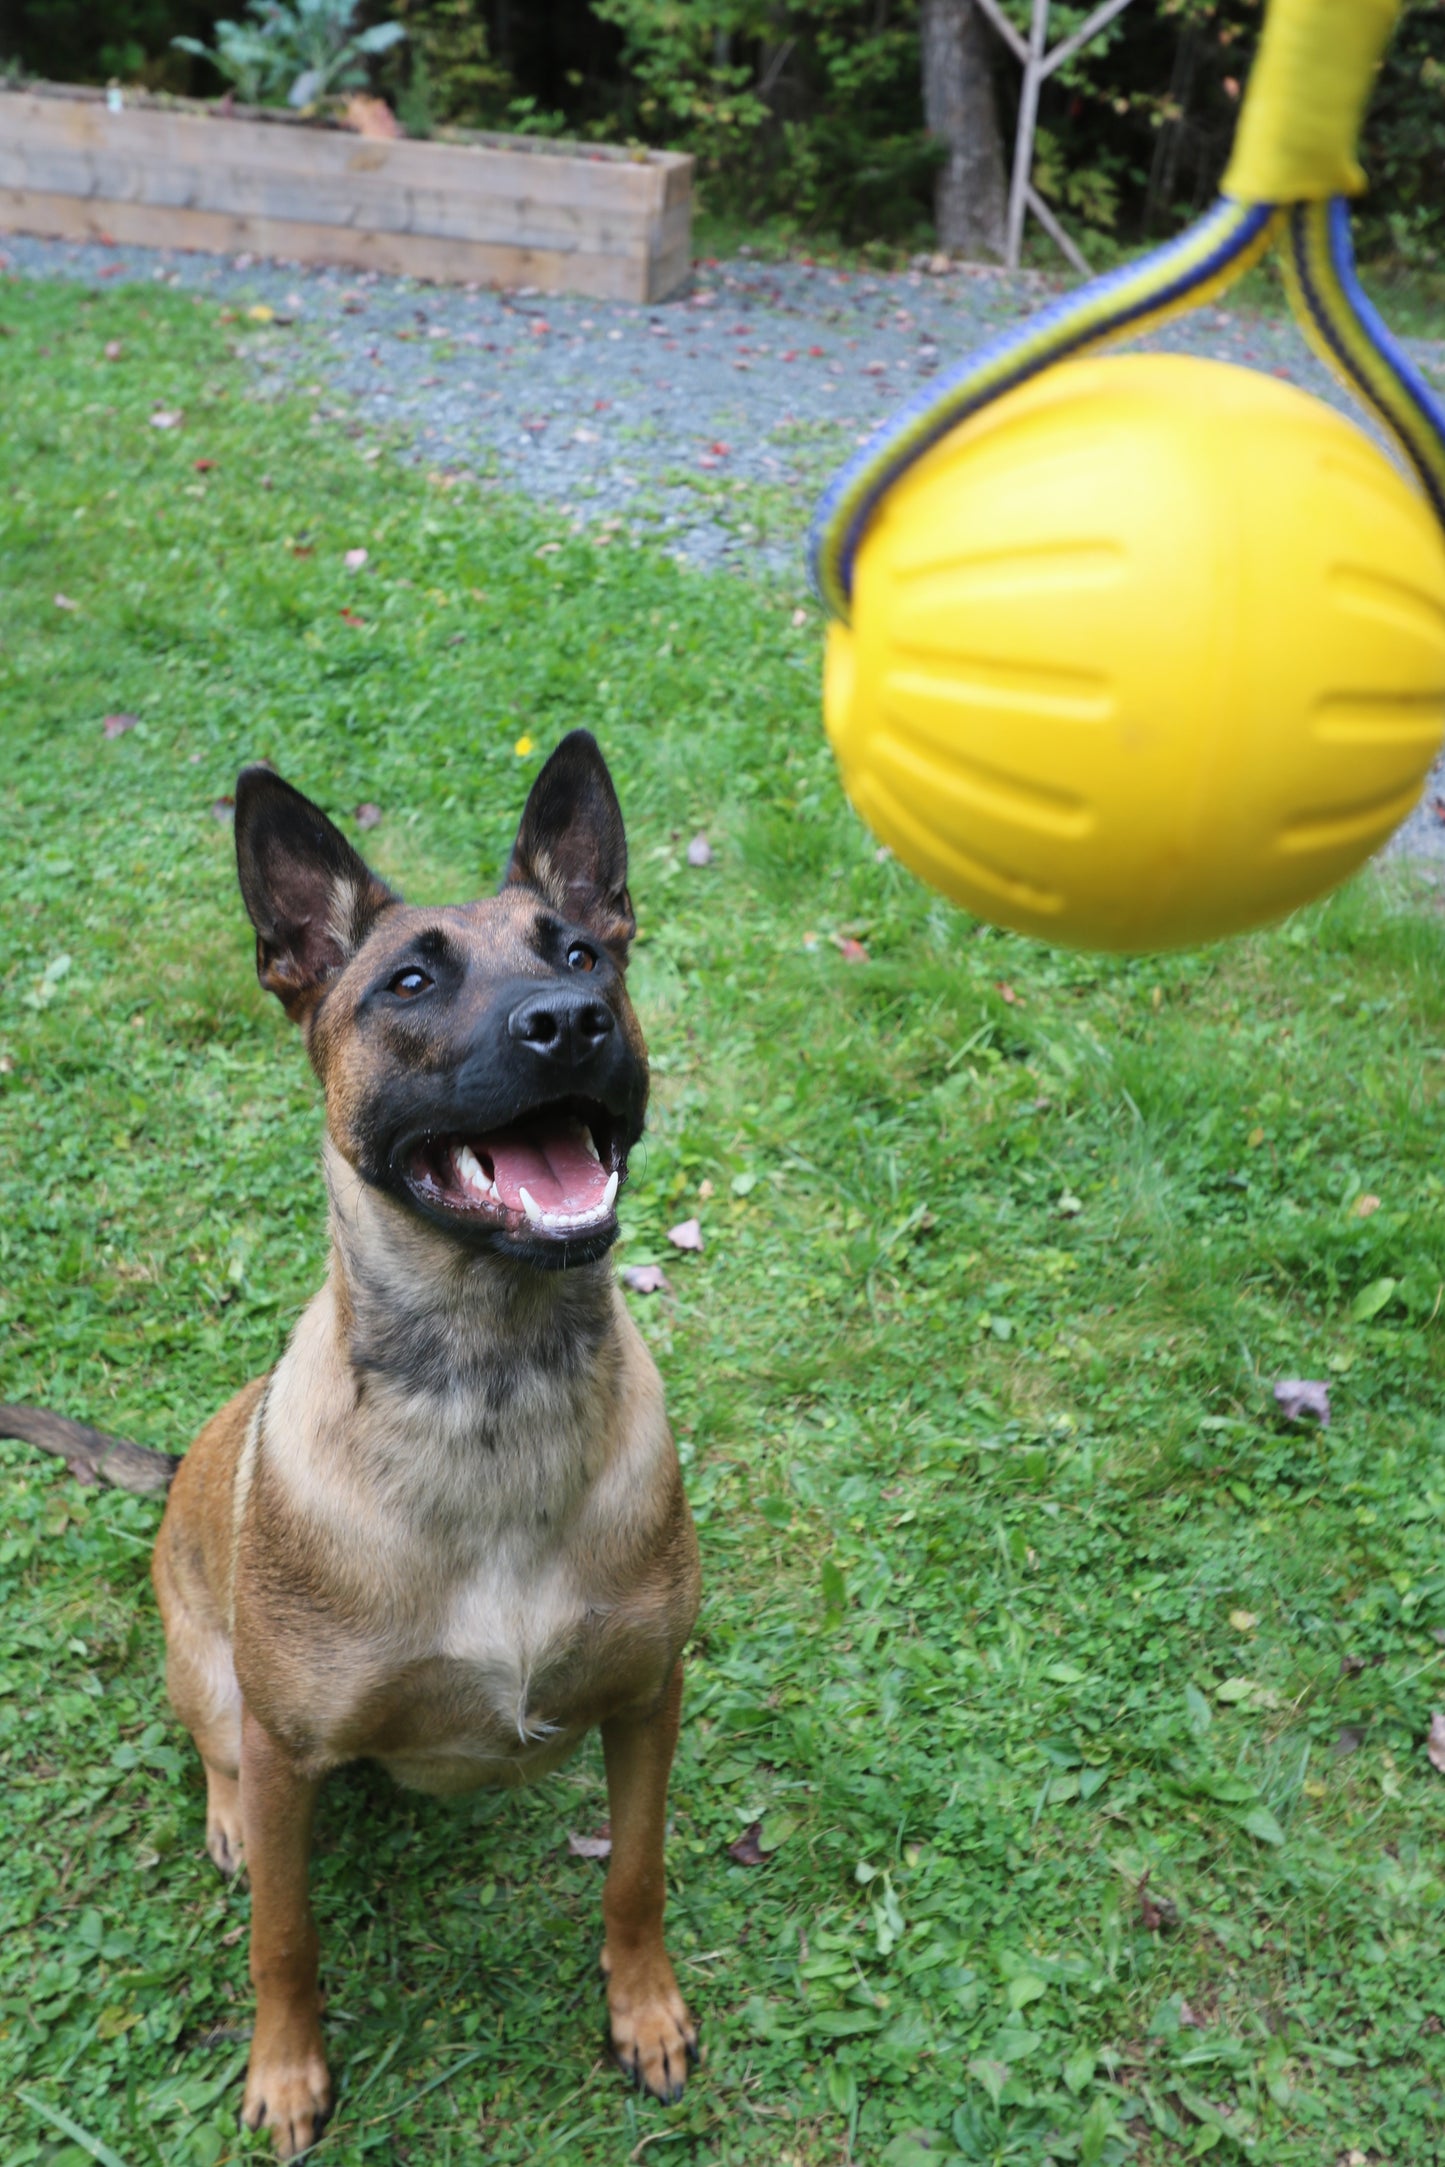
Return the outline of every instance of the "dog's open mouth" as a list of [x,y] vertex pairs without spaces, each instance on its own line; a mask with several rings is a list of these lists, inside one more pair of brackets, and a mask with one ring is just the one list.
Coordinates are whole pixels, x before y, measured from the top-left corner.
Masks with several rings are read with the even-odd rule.
[[611,1228],[617,1192],[625,1161],[620,1124],[599,1105],[572,1102],[537,1110],[505,1128],[476,1135],[449,1135],[427,1139],[412,1152],[405,1175],[416,1197],[430,1209],[465,1215],[504,1231],[563,1242]]

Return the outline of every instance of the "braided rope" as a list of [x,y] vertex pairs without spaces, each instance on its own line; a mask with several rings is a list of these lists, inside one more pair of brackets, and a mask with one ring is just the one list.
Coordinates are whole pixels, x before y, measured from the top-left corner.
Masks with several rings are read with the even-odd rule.
[[1375,414],[1410,461],[1439,521],[1445,526],[1445,409],[1361,289],[1355,271],[1348,208],[1343,197],[1292,206],[1280,228],[1282,269],[1293,310],[1312,346],[1339,380]]

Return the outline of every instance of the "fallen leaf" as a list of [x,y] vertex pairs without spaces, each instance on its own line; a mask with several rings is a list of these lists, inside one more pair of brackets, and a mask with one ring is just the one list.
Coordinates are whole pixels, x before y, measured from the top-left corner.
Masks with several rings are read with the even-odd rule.
[[642,1265],[623,1268],[621,1276],[624,1283],[629,1289],[640,1294],[671,1293],[670,1283],[659,1265]]
[[301,558],[308,558],[314,555],[314,545],[294,541],[290,546],[292,555]]
[[1011,984],[1005,981],[998,981],[995,988],[1007,1005],[1027,1005],[1023,997],[1019,996]]
[[715,1192],[714,1185],[710,1178],[704,1177],[698,1188],[698,1195],[701,1200],[705,1201],[711,1198]]
[[1187,2001],[1181,1998],[1178,2007],[1178,2017],[1181,2028],[1194,2029],[1204,2029],[1204,2020]]
[[353,572],[360,570],[368,561],[369,553],[365,547],[359,547],[348,550],[345,554],[343,559],[346,570]]
[[169,430],[180,426],[183,420],[183,411],[162,408],[155,411],[149,416],[150,425],[158,429]]
[[1381,1197],[1371,1194],[1363,1194],[1356,1198],[1350,1209],[1351,1215],[1363,1219],[1371,1215],[1381,1207]]
[[57,592],[54,597],[54,606],[62,610],[69,611],[76,610],[79,606],[77,602],[62,592]]
[[1229,1622],[1232,1628],[1239,1632],[1250,1632],[1258,1625],[1258,1617],[1246,1609],[1234,1609],[1229,1612]]
[[704,1247],[704,1242],[699,1220],[694,1217],[669,1230],[667,1238],[674,1246],[682,1250],[701,1253]]
[[728,1854],[735,1863],[745,1866],[759,1866],[766,1863],[772,1854],[761,1849],[760,1839],[763,1825],[760,1819],[750,1824],[739,1838],[728,1846]]
[[217,462],[211,458],[197,458],[193,463],[194,471],[201,473],[211,472],[215,469]]
[[1322,1427],[1329,1426],[1331,1418],[1329,1387],[1326,1381],[1288,1379],[1277,1381],[1272,1388],[1274,1398],[1287,1420],[1298,1421],[1307,1416],[1314,1416]]
[[1083,1210],[1082,1200],[1070,1192],[1065,1191],[1059,1197],[1055,1207],[1060,1217],[1077,1217]]
[[259,303],[249,307],[245,312],[248,319],[253,322],[264,325],[273,322],[275,317],[275,311],[270,305]]
[[596,1836],[579,1835],[569,1830],[567,1834],[567,1847],[570,1854],[585,1859],[605,1859],[611,1856],[612,1844],[609,1823],[604,1823],[602,1831]]
[[224,794],[213,801],[210,807],[211,816],[218,821],[224,822],[233,818],[235,800],[231,794]]
[[794,629],[802,628],[808,621],[808,612],[804,607],[798,606],[792,611],[791,622]]
[[[1332,1749],[1333,1758],[1338,1760],[1351,1756],[1364,1742],[1367,1733],[1361,1725],[1346,1725],[1340,1730]],[[1433,1745],[1429,1755],[1438,1768],[1445,1764],[1435,1760],[1435,1751]],[[1435,1734],[1432,1724],[1432,1739]]]
[[342,621],[353,627],[364,627],[367,621],[348,607],[343,607],[339,613]]
[[686,855],[688,864],[695,868],[705,867],[713,861],[713,851],[705,834],[699,833],[688,843]]
[[361,804],[356,808],[355,817],[359,828],[367,831],[380,823],[382,816],[380,807],[368,801]]
[[123,350],[122,342],[116,338],[106,342],[103,350],[105,361],[114,362],[122,358]]
[[1366,1669],[1365,1659],[1349,1653],[1344,1653],[1341,1658],[1340,1672],[1342,1676],[1348,1676],[1360,1674]]
[[405,134],[396,116],[384,99],[358,93],[349,97],[341,115],[342,126],[364,137],[377,140],[398,140]]
[[108,740],[114,740],[135,727],[139,718],[132,714],[124,713],[118,713],[105,716],[103,722],[103,735]]
[[864,944],[852,936],[835,935],[835,944],[844,961],[850,964],[866,963],[870,960],[869,952]]
[[1432,1766],[1439,1772],[1445,1773],[1445,1713],[1436,1710],[1432,1715],[1427,1742],[1427,1754]]

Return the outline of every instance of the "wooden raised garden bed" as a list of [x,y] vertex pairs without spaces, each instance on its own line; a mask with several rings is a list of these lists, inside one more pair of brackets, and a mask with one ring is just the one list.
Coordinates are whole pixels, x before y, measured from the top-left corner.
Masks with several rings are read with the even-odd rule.
[[115,111],[102,90],[34,84],[0,91],[0,230],[70,240],[250,253],[451,282],[484,282],[642,302],[660,301],[683,285],[690,265],[692,159],[683,155],[499,136],[424,141],[371,139],[335,126],[257,109],[228,113],[198,103],[131,96]]

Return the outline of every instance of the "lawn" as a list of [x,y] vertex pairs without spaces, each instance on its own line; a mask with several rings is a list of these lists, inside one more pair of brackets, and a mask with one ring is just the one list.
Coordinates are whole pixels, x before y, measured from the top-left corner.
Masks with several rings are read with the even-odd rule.
[[[701,1537],[706,1585],[673,1790],[671,1941],[706,2051],[680,2108],[638,2101],[601,2057],[599,1866],[567,1849],[606,1812],[596,1746],[534,1792],[441,1805],[348,1770],[325,1793],[314,1879],[339,2109],[320,2155],[332,2161],[941,2165],[1427,2162],[1445,2148],[1445,1783],[1424,1750],[1445,1664],[1444,1302],[1445,926],[1436,896],[1372,875],[1265,936],[1150,962],[1073,958],[976,925],[880,858],[843,803],[817,719],[821,626],[800,590],[698,574],[314,428],[300,406],[252,397],[246,322],[165,290],[51,288],[4,283],[0,864],[0,1398],[38,1401],[173,1450],[278,1347],[325,1265],[316,1096],[297,1038],[255,983],[224,801],[242,762],[264,756],[344,820],[384,874],[416,898],[450,899],[496,880],[529,779],[567,726],[590,724],[612,761],[630,828],[640,924],[633,992],[655,1055],[651,1135],[625,1199],[622,1263],[664,1263],[673,1294],[630,1299],[662,1366]],[[0,2155],[9,2164],[206,2167],[263,2152],[235,2127],[248,2012],[245,1887],[224,1887],[203,1855],[200,1770],[165,1706],[147,1564],[155,1501],[80,1488],[56,1463],[2,1444]],[[1329,1381],[1332,1425],[1282,1421],[1271,1390],[1281,1376]],[[705,1253],[672,1251],[666,1229],[696,1213]],[[728,1848],[757,1821],[765,1864],[735,1864]]]

